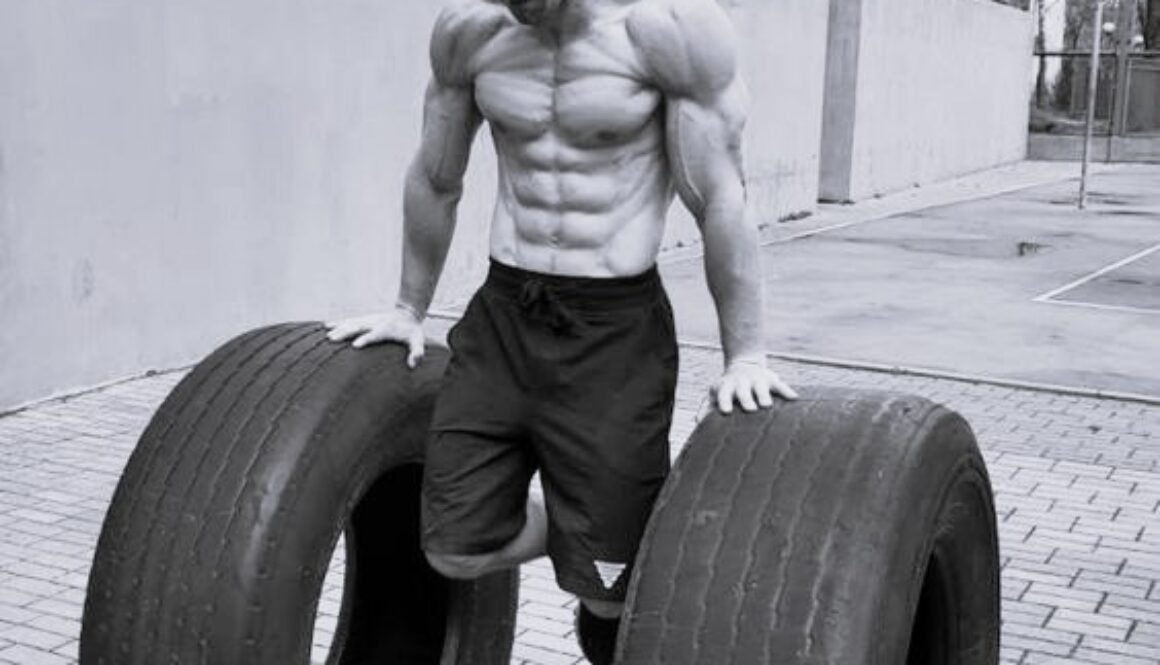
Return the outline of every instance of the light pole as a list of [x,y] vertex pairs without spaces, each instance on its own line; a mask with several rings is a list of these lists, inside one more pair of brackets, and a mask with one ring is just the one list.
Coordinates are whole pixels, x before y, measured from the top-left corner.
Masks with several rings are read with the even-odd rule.
[[[1087,180],[1090,158],[1093,129],[1095,119],[1096,101],[1098,90],[1099,72],[1102,47],[1102,36],[1105,31],[1111,32],[1103,24],[1103,14],[1105,5],[1114,5],[1119,0],[1097,0],[1095,4],[1095,15],[1093,25],[1093,45],[1089,73],[1089,80],[1085,129],[1078,208],[1082,210],[1086,207],[1087,197]],[[1111,31],[1115,31],[1113,25]]]

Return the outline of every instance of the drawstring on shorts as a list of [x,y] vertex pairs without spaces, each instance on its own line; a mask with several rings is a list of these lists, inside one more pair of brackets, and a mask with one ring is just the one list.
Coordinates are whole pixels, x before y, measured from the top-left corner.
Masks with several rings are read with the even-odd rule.
[[542,322],[556,332],[568,332],[574,330],[580,321],[573,312],[562,302],[553,288],[548,284],[538,279],[530,278],[523,283],[520,293],[519,302],[521,309],[533,319]]

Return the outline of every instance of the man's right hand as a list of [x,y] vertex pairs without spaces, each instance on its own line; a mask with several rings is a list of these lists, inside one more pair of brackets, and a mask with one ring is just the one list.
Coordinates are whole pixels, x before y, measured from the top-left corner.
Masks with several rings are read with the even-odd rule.
[[416,367],[424,355],[425,339],[420,319],[409,309],[398,306],[386,313],[354,317],[326,323],[329,340],[337,342],[353,339],[352,346],[358,348],[385,342],[404,343],[408,347],[407,366],[412,369]]

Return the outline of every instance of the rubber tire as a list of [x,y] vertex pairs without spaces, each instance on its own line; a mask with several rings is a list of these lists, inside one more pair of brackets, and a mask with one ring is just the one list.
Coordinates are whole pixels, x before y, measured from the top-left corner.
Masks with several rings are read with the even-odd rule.
[[79,659],[83,665],[184,663],[285,665],[309,663],[315,613],[331,555],[344,530],[347,537],[345,594],[328,663],[508,664],[518,595],[518,572],[512,571],[468,583],[450,583],[429,569],[418,545],[418,499],[425,432],[447,358],[445,349],[431,347],[417,370],[405,368],[403,346],[383,345],[360,350],[327,341],[321,325],[284,324],[254,331],[228,342],[192,370],[163,402],[144,432],[118,484],[97,545],[83,615]]
[[894,394],[829,388],[806,388],[800,400],[754,414],[710,415],[694,432],[659,497],[638,556],[617,651],[617,663],[682,665],[779,664],[977,665],[998,663],[1000,626],[998,541],[991,485],[973,434],[963,418],[922,398]]

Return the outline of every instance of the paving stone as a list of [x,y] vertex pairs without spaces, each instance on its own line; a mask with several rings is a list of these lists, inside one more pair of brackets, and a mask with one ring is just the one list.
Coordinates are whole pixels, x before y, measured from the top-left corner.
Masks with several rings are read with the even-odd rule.
[[[80,621],[72,619],[66,619],[52,615],[43,614],[38,616],[33,620],[25,622],[28,625],[33,626],[37,629],[58,635],[63,636],[71,641],[80,634],[81,625]],[[60,647],[55,650],[59,651]]]
[[71,619],[80,620],[82,613],[82,604],[74,601],[72,602],[64,601],[53,598],[42,598],[26,605],[27,609],[55,616],[66,619]]
[[56,633],[43,630],[28,624],[10,625],[0,625],[0,637],[15,644],[19,644],[46,651],[50,651],[68,642],[69,638]]
[[1155,622],[1160,621],[1160,601],[1154,600],[1143,600],[1121,595],[1110,595],[1099,609],[1102,614],[1133,619],[1137,621],[1137,630],[1148,622]]
[[541,665],[575,665],[586,662],[583,658],[576,654],[563,653],[519,642],[513,646],[512,656],[513,662]]
[[15,581],[10,581],[5,584],[2,596],[0,596],[0,606],[5,606],[18,608],[26,606],[41,599],[40,597],[34,594],[18,590],[14,587]]
[[574,629],[572,623],[547,619],[521,612],[517,624],[517,636],[532,632],[559,638],[566,638],[573,639]]
[[6,588],[5,595],[12,598],[9,594],[22,593],[35,598],[46,598],[54,596],[66,588],[62,585],[32,577],[17,577],[6,583],[5,588]]
[[69,665],[73,660],[44,649],[40,649],[23,644],[14,644],[8,648],[0,649],[0,663],[10,663],[14,665]]
[[1123,575],[1110,574],[1092,569],[1085,569],[1080,571],[1073,584],[1073,588],[1090,590],[1118,596],[1123,595],[1138,598],[1146,598],[1152,584],[1151,580]]
[[541,632],[537,630],[528,630],[521,634],[519,642],[526,645],[576,657],[581,657],[582,655],[575,637]]
[[1102,638],[1085,636],[1082,644],[1082,648],[1130,657],[1141,658],[1153,664],[1160,662],[1160,644],[1148,644],[1130,641],[1126,643]]
[[[79,658],[79,639],[70,639],[68,642],[53,650],[54,654],[61,656],[72,662],[76,662]],[[77,630],[79,631],[79,626]]]
[[1133,626],[1133,621],[1113,616],[1101,615],[1096,612],[1082,612],[1061,608],[1052,614],[1045,627],[1054,630],[1077,632],[1085,637],[1092,636],[1122,642],[1126,640]]
[[1095,612],[1104,600],[1106,594],[1100,592],[1066,586],[1060,586],[1047,583],[1033,582],[1029,589],[1020,600],[1027,602],[1043,604],[1062,609],[1070,609],[1083,612]]

